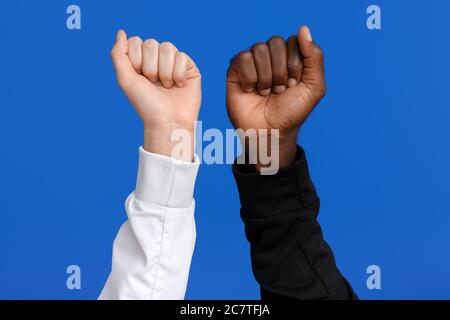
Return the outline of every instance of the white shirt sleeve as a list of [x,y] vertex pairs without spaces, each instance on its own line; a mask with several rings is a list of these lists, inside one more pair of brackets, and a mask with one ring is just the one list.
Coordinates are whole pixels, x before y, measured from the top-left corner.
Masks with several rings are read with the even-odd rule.
[[136,189],[128,198],[125,205],[128,219],[120,228],[113,245],[112,269],[105,285],[98,299],[184,299],[196,235],[194,215],[195,202],[193,198],[194,186],[199,165],[198,157],[191,163],[147,152],[141,147],[139,151],[139,165]]

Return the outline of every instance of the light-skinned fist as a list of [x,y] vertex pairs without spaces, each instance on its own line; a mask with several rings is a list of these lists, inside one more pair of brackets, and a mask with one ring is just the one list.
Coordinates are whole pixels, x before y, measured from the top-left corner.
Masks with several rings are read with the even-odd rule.
[[160,43],[154,39],[142,40],[136,36],[128,39],[124,31],[120,30],[117,34],[115,43],[112,49],[111,54],[119,85],[124,92],[144,123],[144,147],[147,151],[173,157],[172,150],[177,141],[172,141],[172,133],[179,128],[191,134],[191,146],[177,157],[182,160],[193,161],[194,143],[194,128],[201,102],[201,75],[193,60],[186,54],[180,51],[170,42]]

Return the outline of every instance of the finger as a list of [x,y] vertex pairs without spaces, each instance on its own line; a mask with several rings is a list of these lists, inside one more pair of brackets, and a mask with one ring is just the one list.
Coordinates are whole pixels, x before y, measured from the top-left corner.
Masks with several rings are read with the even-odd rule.
[[173,85],[173,74],[175,62],[175,57],[178,50],[176,48],[171,42],[165,42],[160,45],[159,50],[159,62],[158,66],[159,78],[162,84],[166,88],[171,88]]
[[300,51],[298,41],[296,36],[289,37],[287,45],[288,49],[288,64],[287,62],[288,70],[288,87],[293,87],[299,83],[302,75],[302,68],[303,68],[301,52]]
[[192,63],[191,59],[183,52],[177,52],[175,58],[175,62],[173,74],[173,79],[177,87],[184,87],[186,83],[187,77],[187,71],[190,67],[190,63]]
[[132,64],[134,68],[138,74],[142,74],[142,43],[143,43],[142,39],[137,36],[133,36],[135,37],[131,37],[128,41],[129,45],[129,57]]
[[116,41],[111,51],[111,55],[113,63],[116,73],[118,82],[121,87],[127,86],[133,78],[137,75],[131,63],[128,55],[129,49],[128,41],[126,34],[123,30],[119,30],[116,36]]
[[280,93],[284,91],[287,87],[288,78],[287,63],[287,47],[286,43],[283,38],[278,36],[274,36],[269,39],[267,43],[270,51],[271,62],[272,68],[272,81],[273,91],[276,93]]
[[240,83],[240,81],[238,71],[238,66],[237,68],[238,62],[238,58],[239,54],[237,54],[231,58],[227,72],[227,82]]
[[247,92],[253,92],[258,81],[258,77],[252,53],[249,51],[243,51],[236,57],[235,61],[236,67],[241,85],[242,89]]
[[298,36],[298,41],[299,45],[303,58],[303,62],[304,66],[303,71],[302,82],[313,85],[321,85],[321,82],[324,82],[324,58],[322,49],[317,45],[313,41],[310,30],[305,26],[299,29]]
[[143,43],[142,48],[142,72],[151,82],[156,83],[158,80],[158,69],[159,51],[160,43],[154,39],[148,39]]
[[270,53],[269,48],[266,43],[259,42],[254,45],[251,50],[253,54],[254,61],[258,77],[257,88],[258,91],[261,95],[266,96],[270,94],[272,85],[272,70]]

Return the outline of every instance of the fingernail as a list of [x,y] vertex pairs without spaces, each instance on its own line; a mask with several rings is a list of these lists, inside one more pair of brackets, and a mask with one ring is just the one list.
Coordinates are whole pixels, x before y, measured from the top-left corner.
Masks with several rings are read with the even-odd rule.
[[297,85],[297,81],[293,78],[289,78],[288,81],[288,86],[289,88],[293,87]]
[[248,93],[250,93],[254,92],[254,88],[247,88],[249,89],[245,89],[245,91]]
[[306,35],[306,39],[310,42],[312,42],[313,41],[310,29],[308,29],[310,28],[306,26],[304,27]]
[[275,85],[273,89],[274,93],[281,93],[286,90],[286,86],[284,85],[277,85],[276,87]]
[[266,96],[270,94],[271,90],[270,87],[269,89],[261,90],[260,93],[261,95]]
[[162,81],[162,85],[166,88],[170,88],[172,85],[173,84],[169,81]]

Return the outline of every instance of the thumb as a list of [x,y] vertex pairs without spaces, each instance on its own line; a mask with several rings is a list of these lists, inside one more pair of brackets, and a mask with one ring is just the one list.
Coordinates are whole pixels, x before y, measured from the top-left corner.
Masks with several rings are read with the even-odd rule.
[[122,87],[126,87],[137,74],[130,61],[128,55],[128,42],[126,34],[123,30],[119,30],[116,36],[116,41],[111,51],[111,55],[114,66],[119,84]]
[[299,29],[297,37],[301,53],[303,57],[303,72],[301,81],[310,87],[315,88],[325,83],[324,78],[324,58],[322,49],[314,43],[310,30],[307,26],[304,26]]

